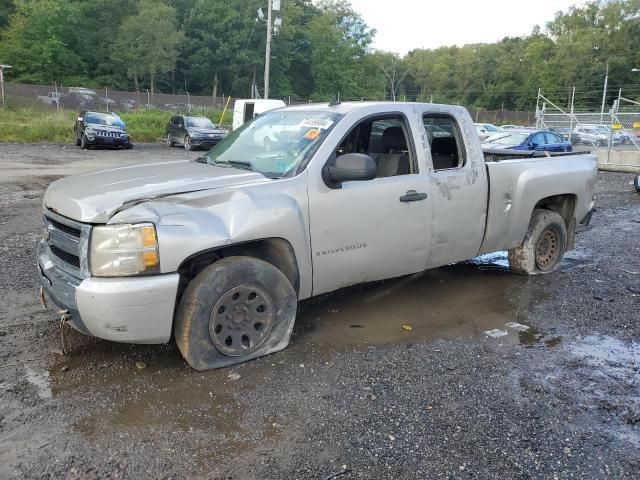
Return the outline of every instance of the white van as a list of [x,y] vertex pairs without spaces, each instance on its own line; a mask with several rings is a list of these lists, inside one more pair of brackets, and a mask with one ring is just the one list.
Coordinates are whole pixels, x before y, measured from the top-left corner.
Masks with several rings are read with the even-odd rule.
[[284,107],[285,105],[284,101],[272,99],[237,99],[234,104],[232,129],[235,130],[240,127],[244,123],[265,112],[274,109]]

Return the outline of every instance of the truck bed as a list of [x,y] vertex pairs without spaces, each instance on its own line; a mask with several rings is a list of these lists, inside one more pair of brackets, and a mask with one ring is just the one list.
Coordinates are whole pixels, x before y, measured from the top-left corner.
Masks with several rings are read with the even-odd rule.
[[485,253],[517,247],[525,236],[532,213],[540,199],[569,195],[575,202],[575,219],[579,224],[592,209],[594,201],[592,194],[596,176],[598,162],[596,156],[583,153],[564,153],[547,155],[543,152],[495,151],[484,150],[489,188],[489,198],[487,208],[487,220],[485,234],[480,253]]

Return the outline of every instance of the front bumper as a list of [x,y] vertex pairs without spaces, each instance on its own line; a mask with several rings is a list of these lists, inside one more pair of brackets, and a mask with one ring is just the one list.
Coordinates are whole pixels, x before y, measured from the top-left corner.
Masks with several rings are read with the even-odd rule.
[[125,147],[129,145],[130,141],[129,137],[111,137],[95,136],[89,137],[88,135],[87,139],[89,145],[109,146],[120,147]]
[[150,344],[167,343],[171,337],[173,318],[178,287],[179,277],[178,273],[139,277],[117,278],[93,278],[79,279],[72,276],[56,267],[51,260],[48,245],[43,240],[38,247],[38,266],[41,284],[47,297],[61,310],[68,310],[70,317],[67,323],[82,333],[117,342]]
[[191,137],[191,146],[199,148],[211,148],[218,144],[223,138],[221,137]]

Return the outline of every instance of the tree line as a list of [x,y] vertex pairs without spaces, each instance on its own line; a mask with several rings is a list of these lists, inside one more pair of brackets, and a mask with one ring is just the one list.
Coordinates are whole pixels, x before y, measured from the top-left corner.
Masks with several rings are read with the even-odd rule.
[[[492,109],[530,109],[538,91],[566,100],[576,85],[576,104],[591,107],[598,105],[607,64],[612,97],[617,86],[624,86],[626,96],[640,99],[640,72],[631,72],[640,65],[640,0],[592,0],[559,13],[542,28],[536,26],[530,34],[491,43],[413,50],[404,56],[372,49],[375,33],[346,0],[282,0],[282,24],[273,38],[271,66],[271,96],[305,100],[327,100],[338,94],[343,99],[392,99],[443,102]],[[266,10],[266,0],[63,0],[4,0],[0,6],[0,62],[13,65],[10,80],[28,83],[97,87],[127,90],[147,89],[173,93],[244,97],[261,90],[267,24],[256,15],[259,8]]]

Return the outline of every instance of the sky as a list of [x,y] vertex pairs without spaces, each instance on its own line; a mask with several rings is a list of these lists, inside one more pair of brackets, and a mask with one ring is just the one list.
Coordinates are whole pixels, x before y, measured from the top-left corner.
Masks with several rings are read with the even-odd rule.
[[374,48],[398,53],[402,55],[415,48],[434,48],[445,46],[495,42],[506,36],[521,36],[530,34],[535,25],[539,25],[543,30],[547,22],[553,19],[557,11],[567,11],[571,5],[582,3],[578,0],[404,0],[350,0],[355,10],[360,13],[368,25],[377,30],[374,44]]

